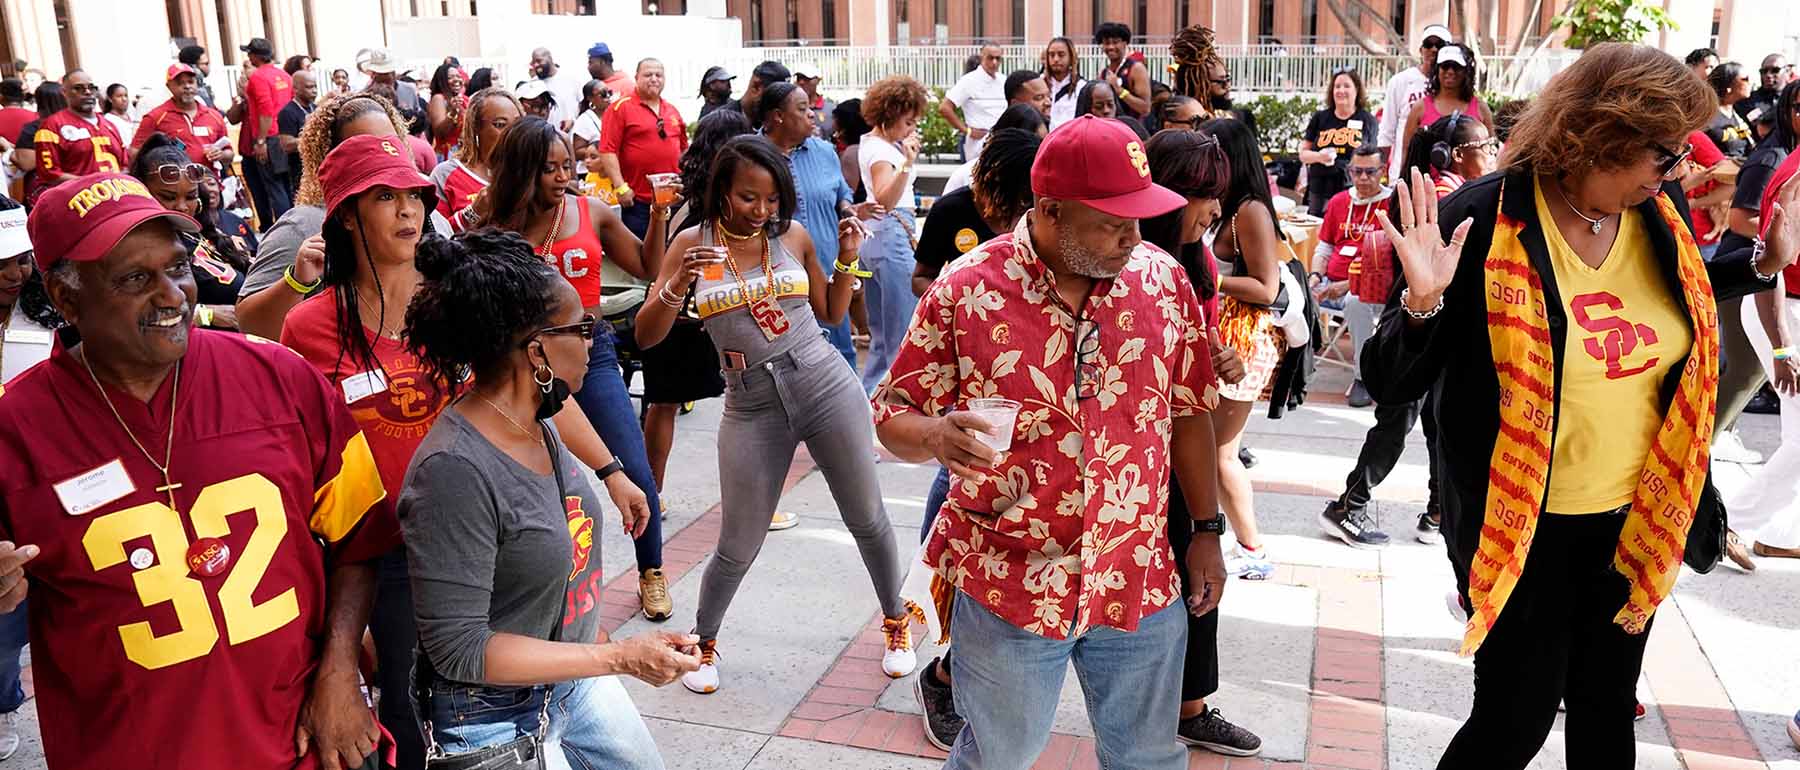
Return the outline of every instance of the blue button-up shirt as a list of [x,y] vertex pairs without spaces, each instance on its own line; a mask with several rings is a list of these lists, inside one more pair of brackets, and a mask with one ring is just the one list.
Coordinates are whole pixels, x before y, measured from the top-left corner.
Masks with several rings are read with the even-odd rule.
[[853,199],[852,192],[843,177],[839,158],[831,144],[816,137],[810,137],[787,156],[791,174],[795,184],[797,201],[795,221],[806,230],[813,242],[824,273],[828,276],[834,272],[833,266],[838,256],[838,202],[850,203]]

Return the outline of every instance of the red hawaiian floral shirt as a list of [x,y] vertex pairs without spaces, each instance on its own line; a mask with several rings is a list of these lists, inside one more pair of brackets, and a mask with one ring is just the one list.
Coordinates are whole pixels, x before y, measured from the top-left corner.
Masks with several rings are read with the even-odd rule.
[[1218,399],[1203,313],[1185,272],[1174,259],[1148,243],[1139,245],[1119,277],[1098,281],[1080,313],[1068,307],[1054,289],[1053,275],[1031,248],[1027,215],[1013,233],[987,242],[949,266],[923,298],[890,374],[873,399],[877,424],[907,412],[939,417],[973,398],[1000,396],[1022,402],[1011,449],[979,484],[956,479],[934,527],[924,560],[941,576],[994,613],[1027,631],[1052,639],[1074,638],[1099,625],[1132,632],[1145,617],[1176,603],[1181,592],[1167,537],[1172,419],[1210,411]]

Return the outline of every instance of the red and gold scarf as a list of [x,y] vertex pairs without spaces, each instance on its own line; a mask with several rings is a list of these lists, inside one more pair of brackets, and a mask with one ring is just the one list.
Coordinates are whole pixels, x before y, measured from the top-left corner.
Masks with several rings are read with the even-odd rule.
[[[1484,521],[1469,580],[1469,597],[1474,608],[1465,630],[1461,654],[1470,655],[1483,643],[1521,576],[1542,509],[1552,457],[1552,420],[1556,405],[1553,339],[1549,331],[1542,280],[1532,265],[1520,237],[1524,224],[1500,213],[1485,264],[1488,329],[1500,390],[1501,425],[1491,460]],[[1708,275],[1693,235],[1666,194],[1658,194],[1655,205],[1677,241],[1679,277],[1683,298],[1693,324],[1693,344],[1676,393],[1645,461],[1615,555],[1614,568],[1630,582],[1629,598],[1613,620],[1631,633],[1642,633],[1679,574],[1687,536],[1707,474],[1718,381],[1718,343],[1715,305]]]

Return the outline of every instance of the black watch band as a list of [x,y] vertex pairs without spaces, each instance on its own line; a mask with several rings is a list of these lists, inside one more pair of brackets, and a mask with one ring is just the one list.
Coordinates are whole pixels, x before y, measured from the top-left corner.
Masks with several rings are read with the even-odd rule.
[[1225,527],[1224,516],[1216,515],[1209,519],[1191,519],[1195,534],[1208,534],[1223,535]]
[[616,456],[610,463],[595,470],[598,480],[603,482],[609,477],[614,474],[624,470],[622,463]]

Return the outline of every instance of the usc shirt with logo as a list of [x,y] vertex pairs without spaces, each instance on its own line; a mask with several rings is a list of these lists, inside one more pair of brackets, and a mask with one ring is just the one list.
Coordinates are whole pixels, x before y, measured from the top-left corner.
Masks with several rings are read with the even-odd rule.
[[1664,376],[1690,352],[1693,332],[1677,296],[1663,279],[1641,216],[1634,208],[1623,211],[1616,241],[1599,269],[1586,265],[1552,224],[1552,213],[1539,184],[1535,202],[1569,326],[1561,358],[1563,362],[1560,403],[1545,510],[1552,513],[1579,514],[1609,511],[1632,501],[1649,448],[1665,418],[1660,392]]

